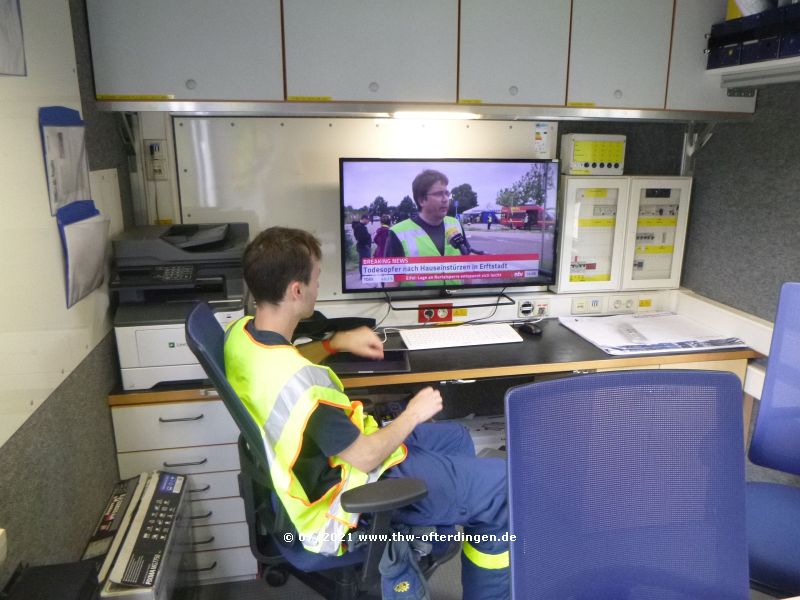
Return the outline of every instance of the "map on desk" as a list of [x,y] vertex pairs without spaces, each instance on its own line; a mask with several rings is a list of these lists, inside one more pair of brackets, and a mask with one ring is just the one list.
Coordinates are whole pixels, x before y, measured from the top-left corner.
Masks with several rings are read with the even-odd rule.
[[603,316],[593,317],[559,317],[560,323],[608,354],[620,356],[626,355],[683,352],[695,352],[704,350],[748,347],[744,341],[735,337],[728,337],[700,323],[683,316],[672,313],[653,313],[649,314]]

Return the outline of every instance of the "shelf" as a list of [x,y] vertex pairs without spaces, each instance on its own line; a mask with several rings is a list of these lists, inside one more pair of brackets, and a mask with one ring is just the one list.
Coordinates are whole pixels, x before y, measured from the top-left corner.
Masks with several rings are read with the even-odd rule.
[[707,76],[720,76],[721,87],[726,88],[751,87],[790,82],[800,81],[800,56],[790,57],[706,70]]

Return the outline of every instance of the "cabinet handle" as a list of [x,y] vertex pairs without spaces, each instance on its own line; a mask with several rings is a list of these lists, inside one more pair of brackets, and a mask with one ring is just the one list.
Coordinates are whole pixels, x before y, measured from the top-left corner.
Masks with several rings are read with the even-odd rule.
[[208,491],[211,487],[210,484],[206,484],[206,486],[202,488],[191,489],[187,491],[190,493],[199,493]]
[[215,540],[215,536],[212,536],[207,539],[202,541],[193,542],[192,546],[196,546],[203,545],[211,543]]
[[210,566],[206,567],[191,569],[180,569],[181,572],[188,573],[207,572],[213,570],[217,565],[217,561],[214,561]]
[[192,466],[196,466],[205,464],[209,460],[206,458],[201,459],[203,460],[192,462],[176,463],[172,463],[162,462],[163,466],[169,468],[175,467]]
[[212,397],[219,398],[219,394],[217,390],[212,388],[210,389],[204,389],[201,391],[201,395],[207,397]]
[[191,520],[196,520],[208,518],[212,516],[214,512],[210,510],[204,515],[192,516],[188,518]]
[[201,414],[195,417],[176,418],[166,419],[162,417],[159,417],[159,422],[163,423],[182,422],[192,421],[196,421],[200,420],[204,418],[204,414]]

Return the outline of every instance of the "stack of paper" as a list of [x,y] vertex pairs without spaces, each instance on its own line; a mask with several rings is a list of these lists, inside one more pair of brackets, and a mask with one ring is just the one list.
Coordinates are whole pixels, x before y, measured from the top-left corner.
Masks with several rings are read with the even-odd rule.
[[699,350],[746,347],[746,343],[737,337],[728,337],[686,317],[671,313],[653,313],[637,315],[621,315],[602,317],[561,317],[559,321],[575,333],[609,354],[614,355],[648,354],[652,353],[695,352]]

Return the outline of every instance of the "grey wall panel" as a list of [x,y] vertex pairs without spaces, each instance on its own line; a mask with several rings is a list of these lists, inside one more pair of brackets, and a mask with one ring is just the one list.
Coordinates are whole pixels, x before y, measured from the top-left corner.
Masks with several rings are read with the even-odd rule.
[[119,384],[114,337],[110,332],[43,404],[0,449],[0,524],[8,533],[8,559],[0,569],[0,588],[4,585],[17,565],[23,561],[33,565],[78,560],[118,476],[111,418],[106,396]]
[[780,286],[786,280],[800,280],[800,121],[800,83],[763,88],[760,92],[755,117],[749,122],[717,125],[713,137],[697,158],[682,285],[702,295],[766,319],[773,320]]

